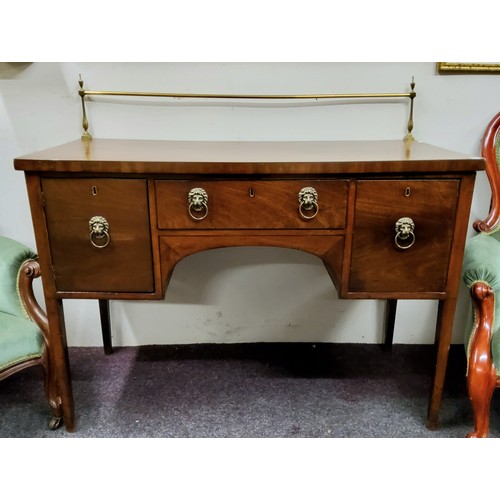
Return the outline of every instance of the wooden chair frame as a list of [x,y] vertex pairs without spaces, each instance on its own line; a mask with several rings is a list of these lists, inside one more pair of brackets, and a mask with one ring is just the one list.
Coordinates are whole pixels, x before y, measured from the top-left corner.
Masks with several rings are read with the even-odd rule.
[[21,300],[30,320],[37,324],[43,335],[43,339],[45,347],[41,356],[20,362],[7,368],[0,372],[0,381],[27,368],[38,365],[42,367],[43,375],[44,388],[52,413],[52,417],[49,423],[49,428],[54,429],[58,428],[62,422],[61,402],[56,390],[57,383],[50,368],[49,327],[46,314],[40,306],[34,294],[33,287],[33,280],[41,276],[40,266],[37,260],[29,259],[23,263],[20,269],[18,277],[18,288]]
[[[470,287],[470,291],[475,318],[468,358],[467,381],[467,386],[474,416],[474,431],[470,432],[466,437],[487,437],[489,430],[490,404],[494,389],[500,386],[500,378],[496,373],[496,368],[493,361],[491,349],[491,343],[494,326],[495,294],[491,286],[484,282],[477,282]],[[500,174],[497,162],[496,149],[497,141],[500,128],[500,113],[498,113],[487,126],[482,143],[482,155],[486,161],[486,170],[492,193],[491,207],[488,216],[483,220],[474,221],[473,227],[477,232],[487,233],[497,230],[500,223]]]

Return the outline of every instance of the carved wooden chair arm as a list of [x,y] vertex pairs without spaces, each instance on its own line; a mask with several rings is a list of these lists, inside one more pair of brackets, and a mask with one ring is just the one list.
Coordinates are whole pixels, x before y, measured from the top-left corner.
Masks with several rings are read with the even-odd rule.
[[31,259],[24,262],[20,269],[18,279],[18,285],[19,295],[25,310],[31,320],[35,322],[42,331],[47,348],[48,346],[49,328],[46,314],[39,304],[35,296],[33,288],[33,281],[41,276],[40,266],[38,261],[34,259]]
[[[491,345],[490,349],[497,366],[497,370],[500,370],[500,335],[493,335],[499,327],[500,301],[496,301],[494,297],[500,297],[500,242],[488,234],[479,234],[468,241],[465,250],[463,264],[463,280],[469,289],[472,296],[472,300],[476,302],[487,299],[484,291],[488,290],[488,298],[491,294],[492,307],[491,316],[491,323],[488,327]],[[477,316],[482,312],[478,308],[467,329],[466,342],[467,351],[470,351],[473,334],[476,333],[477,322],[481,319]],[[478,288],[479,283],[484,286]]]
[[464,337],[467,356],[467,387],[474,414],[474,431],[469,433],[467,437],[487,437],[489,428],[489,412],[491,398],[495,387],[499,386],[500,374],[500,322],[496,320],[500,317],[500,301],[495,299],[500,296],[500,242],[494,237],[496,233],[481,233],[468,240],[465,251],[463,265],[463,279],[469,290],[471,298],[472,313]]

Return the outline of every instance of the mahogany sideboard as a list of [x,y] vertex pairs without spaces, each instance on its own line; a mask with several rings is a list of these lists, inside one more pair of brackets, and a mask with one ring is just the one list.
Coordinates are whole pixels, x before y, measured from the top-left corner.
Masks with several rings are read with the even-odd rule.
[[42,274],[43,287],[50,329],[50,361],[53,369],[52,386],[54,416],[62,418],[68,431],[75,430],[75,416],[62,303],[62,299],[115,299],[154,300],[163,298],[174,266],[186,256],[203,250],[234,246],[272,246],[299,249],[321,258],[341,299],[433,299],[439,301],[436,335],[436,365],[428,412],[427,427],[437,427],[476,171],[485,169],[484,161],[419,142],[390,141],[302,142],[198,142],[96,139],[76,141],[15,159],[15,169],[24,171]]

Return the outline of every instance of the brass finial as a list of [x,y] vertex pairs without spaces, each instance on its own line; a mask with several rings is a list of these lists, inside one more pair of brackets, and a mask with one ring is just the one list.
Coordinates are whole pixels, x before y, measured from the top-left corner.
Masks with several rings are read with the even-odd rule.
[[414,77],[412,77],[412,81],[410,85],[410,89],[411,89],[409,94],[410,102],[410,111],[408,123],[407,127],[407,131],[408,131],[404,139],[406,141],[412,141],[414,140],[414,136],[412,135],[412,131],[414,126],[413,121],[413,103],[415,96],[416,98],[416,93],[414,90],[415,86]]
[[85,91],[83,87],[84,83],[80,73],[79,78],[79,85],[80,87],[79,94],[81,98],[83,118],[82,119],[82,126],[84,131],[81,137],[82,140],[91,140],[92,138],[88,131],[89,125],[86,113],[85,104]]

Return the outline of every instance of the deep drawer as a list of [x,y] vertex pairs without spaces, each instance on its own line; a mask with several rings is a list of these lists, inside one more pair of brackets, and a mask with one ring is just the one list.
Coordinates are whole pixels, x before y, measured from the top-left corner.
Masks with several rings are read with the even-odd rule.
[[[441,292],[445,291],[450,253],[453,236],[460,181],[452,180],[371,180],[358,181],[353,234],[349,292]],[[405,239],[396,237],[396,222],[404,217],[409,218],[415,223],[412,234]]]
[[[152,292],[154,287],[147,189],[146,180],[136,179],[82,179],[44,178],[42,182],[46,218],[57,289],[61,291],[116,292]],[[94,216],[103,217],[109,225],[105,233],[92,232],[89,223]]]
[[[348,182],[341,180],[303,180],[249,181],[165,181],[156,181],[156,196],[158,227],[162,229],[283,229],[331,229],[345,228]],[[299,194],[303,188],[313,188],[318,196],[315,203],[299,202]],[[189,197],[190,191],[200,187],[206,194],[206,201],[197,205]]]

